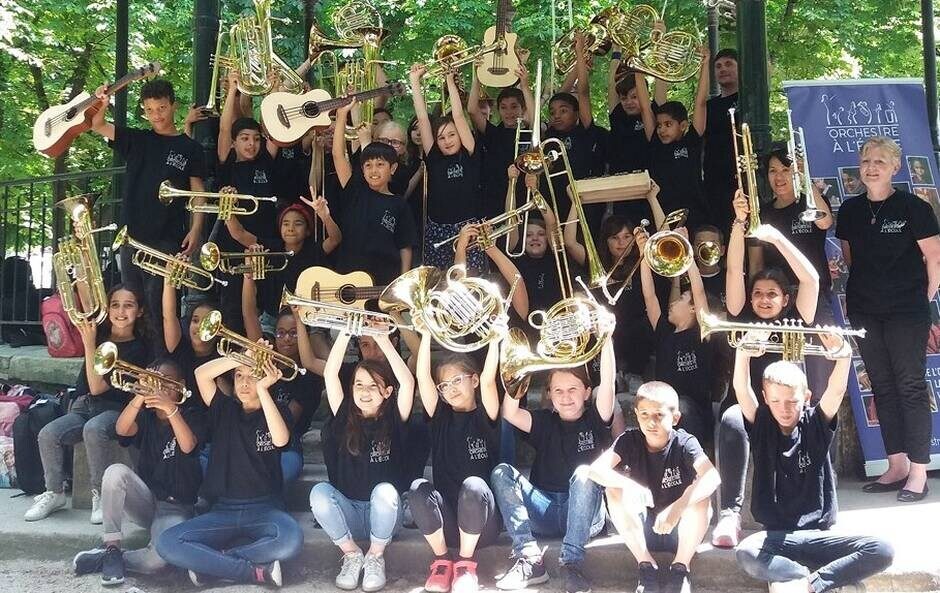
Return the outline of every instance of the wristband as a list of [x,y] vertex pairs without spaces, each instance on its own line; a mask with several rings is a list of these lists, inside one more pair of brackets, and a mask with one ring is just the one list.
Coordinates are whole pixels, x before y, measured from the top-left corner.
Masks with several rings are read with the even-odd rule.
[[174,416],[175,415],[179,413],[179,407],[177,406],[172,413],[170,413],[167,417],[168,420]]
[[618,51],[615,51],[611,53],[611,59],[614,60],[618,60],[618,61],[622,59],[622,52]]

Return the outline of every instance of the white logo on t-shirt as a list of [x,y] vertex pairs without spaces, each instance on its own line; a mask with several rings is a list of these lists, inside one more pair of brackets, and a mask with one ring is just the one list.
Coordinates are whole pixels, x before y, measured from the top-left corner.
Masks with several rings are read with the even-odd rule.
[[177,442],[175,435],[171,440],[166,443],[163,452],[163,460],[167,460],[175,457],[175,453]]
[[903,220],[885,220],[882,222],[881,231],[879,231],[883,234],[897,234],[902,233],[907,221]]
[[565,146],[566,150],[570,151],[572,148],[572,144],[573,146],[572,140],[570,136],[565,136],[563,139],[563,143]]
[[666,489],[681,485],[682,483],[681,475],[678,467],[673,467],[671,468],[666,468],[665,467],[661,484],[661,489]]
[[263,431],[259,429],[256,432],[256,448],[257,452],[264,452],[271,451],[275,449],[270,431]]
[[388,461],[390,457],[390,442],[386,439],[381,441],[372,441],[370,456],[370,463],[382,463]]
[[386,228],[389,232],[394,233],[395,231],[397,221],[395,217],[387,210],[386,210],[383,215],[381,222],[382,226]]
[[479,460],[488,459],[488,453],[485,439],[481,438],[474,438],[470,436],[466,437],[468,448],[469,460]]
[[676,367],[679,372],[687,372],[697,370],[697,357],[694,351],[688,352],[677,352]]
[[812,465],[812,460],[809,454],[805,451],[801,450],[799,453],[798,464],[799,469],[801,474],[805,473],[806,469]]
[[644,124],[641,120],[637,120],[635,123],[634,127],[634,131],[638,131],[645,130]]
[[265,171],[261,169],[255,169],[254,174],[254,178],[253,183],[258,184],[264,184],[269,183]]
[[279,150],[282,158],[287,159],[295,159],[295,148],[283,148]]
[[594,431],[579,431],[578,436],[578,453],[595,449]]
[[813,223],[799,219],[791,220],[791,235],[808,234],[812,233],[815,226]]
[[674,159],[689,158],[688,149],[687,147],[681,147],[683,148],[678,148],[674,150]]
[[456,163],[448,167],[447,172],[447,179],[464,178],[464,171],[463,167],[460,163]]
[[165,164],[169,166],[173,167],[181,171],[185,171],[188,161],[187,157],[183,155],[172,150],[170,150],[168,154],[167,159]]

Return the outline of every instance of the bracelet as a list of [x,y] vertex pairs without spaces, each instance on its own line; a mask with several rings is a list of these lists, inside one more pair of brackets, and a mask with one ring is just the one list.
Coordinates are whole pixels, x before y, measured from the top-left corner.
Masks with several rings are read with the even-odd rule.
[[179,413],[179,407],[177,406],[172,413],[170,413],[167,417],[168,420],[174,416],[175,415]]
[[732,224],[732,228],[735,226],[739,226],[743,229],[741,230],[746,230],[748,224],[748,220],[746,219],[742,220],[738,219],[735,219]]
[[611,59],[614,60],[618,60],[618,61],[622,59],[622,52],[618,51],[615,51],[611,53]]

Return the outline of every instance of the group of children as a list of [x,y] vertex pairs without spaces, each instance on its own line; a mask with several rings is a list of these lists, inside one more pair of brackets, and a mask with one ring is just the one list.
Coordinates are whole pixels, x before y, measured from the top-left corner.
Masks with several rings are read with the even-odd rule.
[[[150,574],[171,565],[188,570],[191,581],[282,582],[281,562],[299,555],[304,531],[284,507],[284,486],[299,476],[303,461],[301,440],[327,393],[321,444],[329,479],[312,487],[309,504],[317,522],[342,553],[336,587],[377,592],[386,585],[384,551],[409,518],[433,552],[425,591],[465,593],[478,590],[477,551],[508,532],[515,563],[496,580],[498,589],[519,590],[549,579],[537,537],[559,537],[566,592],[590,592],[586,543],[612,523],[638,564],[637,592],[689,591],[692,559],[712,523],[712,495],[720,490],[720,516],[711,541],[734,548],[743,571],[776,587],[823,592],[859,581],[889,566],[893,552],[881,539],[827,535],[836,513],[834,479],[828,453],[848,375],[850,350],[844,341],[827,360],[800,367],[760,350],[761,336],[749,335],[753,348],[731,352],[699,334],[699,314],[724,309],[735,319],[770,321],[798,316],[811,324],[830,306],[823,239],[833,219],[823,196],[815,196],[824,218],[795,226],[806,199],[792,183],[790,155],[774,150],[764,164],[775,200],[747,258],[754,273],[745,272],[748,200],[731,186],[735,170],[726,108],[737,99],[736,53],[720,51],[714,63],[723,95],[706,101],[712,62],[704,50],[693,115],[658,83],[653,102],[644,76],[619,69],[620,51],[611,53],[610,131],[593,122],[584,41],[577,37],[577,61],[565,89],[549,98],[546,136],[564,143],[576,178],[648,168],[653,181],[647,200],[585,209],[602,264],[608,271],[632,249],[641,253],[649,235],[638,223],[686,207],[693,251],[708,243],[721,251],[721,261],[696,261],[687,274],[688,286],[654,275],[647,260],[614,271],[616,325],[594,364],[546,373],[541,407],[503,395],[499,386],[500,342],[491,340],[482,357],[433,349],[429,332],[356,336],[358,362],[345,363],[352,336],[307,331],[299,309],[277,309],[282,287],[293,289],[302,270],[321,264],[342,273],[363,270],[382,286],[421,263],[445,269],[457,262],[479,275],[490,269],[507,287],[519,276],[508,323],[525,327],[530,311],[545,311],[563,295],[554,253],[564,248],[573,266],[588,266],[587,235],[558,221],[578,219],[560,179],[558,211],[528,219],[521,257],[510,259],[498,245],[474,250],[482,220],[505,211],[517,126],[529,126],[540,99],[532,97],[524,65],[518,71],[521,85],[499,91],[494,125],[475,80],[465,108],[453,74],[446,75],[444,95],[452,112],[432,119],[422,93],[423,65],[409,72],[416,118],[404,127],[383,106],[372,123],[361,124],[355,99],[336,110],[336,130],[319,130],[292,147],[267,140],[232,72],[220,122],[215,187],[257,196],[278,195],[278,203],[261,202],[257,214],[217,221],[210,236],[225,251],[293,251],[286,268],[262,278],[232,276],[216,302],[202,301],[180,320],[176,288],[135,271],[128,246],[120,253],[125,282],[109,291],[108,318],[99,326],[80,324],[86,360],[71,410],[39,433],[47,491],[38,497],[25,518],[37,521],[64,507],[63,447],[85,440],[93,490],[92,523],[104,523],[103,547],[77,554],[75,573],[100,572],[103,585],[122,583],[126,571]],[[203,214],[194,214],[188,228],[182,203],[158,205],[155,189],[167,178],[177,187],[201,190],[206,169],[200,146],[175,130],[173,88],[163,80],[145,83],[140,102],[152,130],[132,130],[109,125],[100,109],[92,126],[128,159],[123,216],[135,238],[186,259],[204,238]],[[143,396],[121,392],[93,370],[94,350],[104,340],[116,343],[121,358],[188,383],[197,395],[182,404],[161,389]],[[252,370],[202,339],[198,325],[218,308],[226,327],[267,344],[309,372],[290,381],[271,362]],[[749,454],[753,457],[752,507],[766,530],[741,540],[740,516]],[[147,549],[121,549],[123,517],[151,530]],[[108,440],[139,449],[137,470],[108,463]],[[516,434],[536,451],[530,473],[516,466],[513,453]],[[326,184],[310,164],[318,147],[326,153]],[[548,195],[545,178],[526,177],[520,187]],[[717,466],[710,460],[718,400]],[[627,392],[634,419],[623,412],[617,393]],[[425,421],[412,418],[416,388]],[[673,560],[660,568],[653,552],[670,552]],[[423,475],[429,450],[433,477]],[[434,244],[456,235],[456,246]],[[357,137],[347,142],[347,121]]]

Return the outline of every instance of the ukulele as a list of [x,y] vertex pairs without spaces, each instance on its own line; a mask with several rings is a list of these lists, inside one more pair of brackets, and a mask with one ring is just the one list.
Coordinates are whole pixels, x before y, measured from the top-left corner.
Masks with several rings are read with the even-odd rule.
[[345,274],[339,274],[328,268],[318,266],[314,266],[304,270],[297,278],[295,294],[301,297],[327,303],[335,303],[360,308],[364,308],[366,300],[377,299],[386,287],[382,286],[373,286],[373,278],[365,271],[356,271]]
[[[74,138],[91,128],[91,120],[101,107],[101,102],[97,97],[83,91],[66,104],[49,107],[37,119],[33,128],[33,144],[37,151],[46,156],[56,158],[67,150]],[[156,76],[161,71],[161,65],[157,62],[153,62],[128,73],[107,87],[107,93],[112,94],[119,91],[135,81]]]
[[303,94],[296,94],[285,92],[275,92],[268,95],[262,100],[261,107],[262,119],[269,135],[276,143],[290,145],[300,140],[309,129],[320,126],[325,127],[331,123],[329,113],[350,102],[354,96],[359,102],[385,95],[396,96],[405,94],[407,88],[400,82],[395,82],[385,86],[356,93],[342,97],[334,98],[324,89],[315,89]]
[[512,86],[518,82],[518,77],[514,71],[521,65],[516,53],[515,46],[518,34],[507,32],[509,0],[497,0],[497,8],[496,25],[488,28],[484,33],[483,40],[484,47],[497,43],[497,50],[484,55],[482,63],[477,67],[477,77],[481,84],[490,87],[499,88]]

